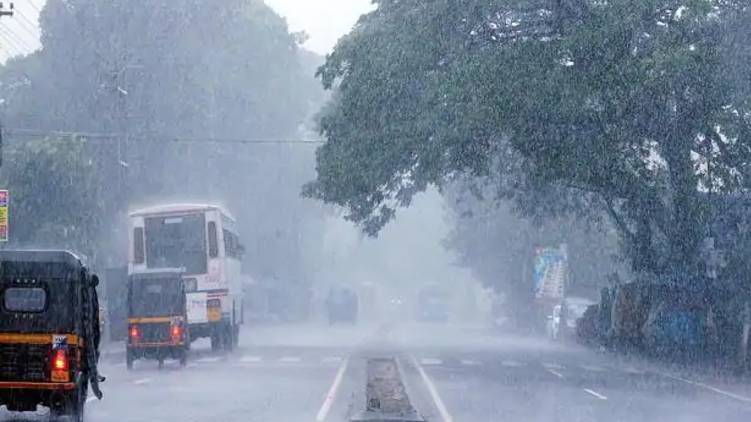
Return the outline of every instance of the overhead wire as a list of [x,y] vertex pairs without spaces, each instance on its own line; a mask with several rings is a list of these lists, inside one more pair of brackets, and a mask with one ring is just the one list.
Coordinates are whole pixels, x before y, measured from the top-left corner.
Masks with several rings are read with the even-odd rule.
[[22,20],[18,20],[19,26],[23,28],[33,39],[38,39],[39,37],[37,26],[19,10],[17,9],[14,14],[14,16],[19,16]]
[[0,25],[0,32],[2,32],[15,41],[18,46],[19,44],[22,48],[22,50],[26,50],[28,52],[33,51],[33,47],[32,49],[30,45],[29,46],[23,38],[19,37],[16,33],[6,26]]
[[28,0],[29,5],[35,10],[38,14],[42,12],[41,11],[40,7],[37,6],[32,0]]
[[204,138],[188,137],[174,137],[154,135],[130,135],[121,133],[99,132],[71,131],[31,129],[21,128],[7,128],[4,132],[9,138],[16,137],[47,137],[51,136],[68,137],[79,137],[97,140],[118,139],[126,139],[133,142],[186,143],[208,144],[247,145],[272,145],[276,144],[281,145],[319,145],[324,143],[324,140],[316,139],[269,138],[220,138],[208,137]]
[[1,30],[0,31],[0,39],[2,39],[6,42],[4,44],[12,50],[14,51],[15,55],[22,55],[25,49],[19,45],[19,43],[11,37]]

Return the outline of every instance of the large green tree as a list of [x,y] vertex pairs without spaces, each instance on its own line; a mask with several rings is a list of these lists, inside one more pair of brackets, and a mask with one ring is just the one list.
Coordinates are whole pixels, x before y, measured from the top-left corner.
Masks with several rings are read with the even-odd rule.
[[405,1],[382,0],[338,45],[319,72],[325,87],[336,89],[336,100],[321,118],[321,130],[328,142],[318,152],[318,179],[307,187],[306,194],[347,207],[350,217],[372,234],[389,221],[397,207],[408,205],[413,194],[431,184],[443,186],[458,174],[499,175],[499,193],[516,197],[532,211],[552,198],[580,209],[596,208],[607,213],[619,230],[633,269],[654,274],[673,274],[680,269],[688,281],[700,272],[699,252],[709,214],[704,192],[734,191],[748,186],[749,122],[745,101],[737,96],[730,62],[727,58],[727,34],[741,24],[742,2],[713,0],[619,0],[600,2],[583,0]]
[[311,176],[312,148],[305,146],[239,143],[231,141],[252,139],[283,140],[300,138],[303,123],[322,99],[323,91],[314,78],[315,68],[322,59],[298,47],[298,38],[288,30],[286,22],[261,0],[232,0],[217,2],[201,0],[157,0],[139,4],[123,0],[48,0],[40,16],[41,50],[0,67],[1,117],[10,137],[27,140],[20,129],[77,131],[89,133],[94,164],[103,183],[103,207],[113,266],[125,259],[124,212],[127,208],[168,201],[223,202],[238,218],[248,250],[247,266],[259,276],[275,270],[302,273],[297,238],[319,218],[318,209],[308,212],[299,197],[299,186]]
[[37,248],[64,248],[81,253],[92,259],[96,259],[97,243],[100,238],[104,220],[102,214],[103,184],[95,165],[90,142],[82,138],[56,137],[34,139],[23,142],[14,142],[4,147],[3,165],[0,169],[0,185],[10,191],[10,245],[14,247]]

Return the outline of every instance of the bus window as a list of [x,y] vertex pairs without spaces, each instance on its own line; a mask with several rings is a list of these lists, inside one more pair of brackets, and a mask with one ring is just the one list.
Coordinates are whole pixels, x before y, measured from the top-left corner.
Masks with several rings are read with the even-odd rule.
[[209,253],[210,258],[216,258],[218,255],[218,247],[217,230],[216,223],[212,221],[208,223],[208,231]]
[[134,248],[133,253],[134,259],[134,263],[139,264],[143,264],[145,259],[144,248],[144,229],[140,227],[134,228],[133,237],[133,242]]
[[228,257],[240,258],[242,254],[242,246],[239,242],[238,236],[231,232],[225,229],[223,232],[224,236],[225,252]]

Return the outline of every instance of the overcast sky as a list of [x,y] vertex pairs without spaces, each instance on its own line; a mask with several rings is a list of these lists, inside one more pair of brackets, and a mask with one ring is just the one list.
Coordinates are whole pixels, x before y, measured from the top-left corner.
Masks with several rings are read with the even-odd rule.
[[[337,40],[349,31],[356,22],[360,15],[374,9],[371,0],[265,0],[265,2],[286,18],[292,31],[304,30],[311,37],[304,46],[320,54],[325,54],[331,51]],[[3,19],[0,24],[0,63],[12,55],[25,54],[39,48],[39,31],[37,25],[38,12],[47,0],[15,0],[16,17]]]
[[371,0],[265,0],[265,2],[286,18],[292,31],[304,30],[310,37],[306,47],[318,53],[323,54],[330,52],[338,39],[349,31],[356,22],[360,15],[367,12],[373,8]]

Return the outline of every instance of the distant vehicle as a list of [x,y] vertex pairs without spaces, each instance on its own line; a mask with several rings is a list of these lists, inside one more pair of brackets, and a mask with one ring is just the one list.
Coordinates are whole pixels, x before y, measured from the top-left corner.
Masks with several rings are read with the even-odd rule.
[[447,322],[449,319],[449,297],[446,291],[436,286],[427,286],[420,290],[418,294],[416,312],[418,321],[439,322]]
[[546,333],[549,339],[556,341],[560,338],[561,322],[561,315],[562,305],[559,304],[554,306],[550,314],[546,318]]
[[181,366],[185,366],[190,343],[186,309],[186,297],[181,272],[136,273],[130,277],[128,289],[128,339],[126,351],[127,368],[132,369],[135,360],[141,358],[150,358],[158,360],[160,368],[166,358],[178,359]]
[[98,277],[89,273],[78,257],[67,251],[0,251],[0,405],[5,405],[9,411],[33,411],[39,404],[49,407],[53,418],[65,416],[74,421],[82,422],[89,384],[97,397],[101,397],[97,367],[100,340],[97,292]]
[[345,322],[354,323],[358,320],[359,306],[359,300],[357,294],[351,289],[344,287],[332,287],[329,291],[326,301],[326,305],[329,323],[332,324],[339,322]]
[[233,349],[239,341],[239,328],[243,321],[243,302],[241,272],[241,259],[244,249],[239,241],[235,220],[223,209],[214,205],[189,205],[179,204],[158,206],[130,213],[131,226],[128,274],[132,275],[157,271],[183,271],[187,300],[187,316],[191,340],[203,337],[210,337],[212,350]]
[[576,335],[578,322],[583,316],[589,306],[594,304],[595,302],[589,299],[578,297],[568,297],[563,300],[561,307],[558,332],[558,338],[565,340],[575,339]]

